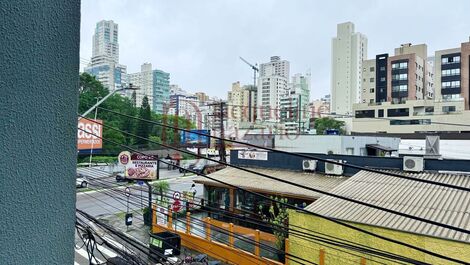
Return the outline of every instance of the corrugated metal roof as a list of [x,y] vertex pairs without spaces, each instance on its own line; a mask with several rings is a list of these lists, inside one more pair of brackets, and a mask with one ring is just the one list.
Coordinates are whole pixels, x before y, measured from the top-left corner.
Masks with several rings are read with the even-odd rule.
[[[209,175],[211,177],[238,187],[253,191],[278,194],[279,195],[293,197],[299,197],[313,199],[319,198],[322,194],[287,184],[251,173],[235,168],[226,168]],[[286,180],[323,191],[328,191],[339,185],[349,177],[324,175],[322,174],[292,171],[263,169],[257,168],[249,168],[256,172],[266,174],[281,179]],[[222,185],[219,183],[203,177],[198,177],[193,182],[217,186]]]
[[[470,192],[388,176],[383,174],[364,171],[360,171],[330,192],[390,209],[450,225],[465,229],[470,230]],[[378,226],[398,230],[461,241],[470,242],[470,235],[386,212],[328,196],[323,196],[305,209],[313,212],[342,220]],[[438,173],[406,173],[397,171],[395,172],[419,179],[425,179],[470,188],[470,175],[461,175]]]

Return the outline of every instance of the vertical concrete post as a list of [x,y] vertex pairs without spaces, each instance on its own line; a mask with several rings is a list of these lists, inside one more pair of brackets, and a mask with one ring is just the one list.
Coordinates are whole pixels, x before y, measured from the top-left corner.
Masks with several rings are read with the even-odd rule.
[[320,249],[319,254],[319,265],[325,265],[325,251],[324,249]]
[[209,217],[207,217],[206,222],[206,240],[211,241],[211,218]]
[[255,255],[259,257],[260,255],[260,230],[256,229],[255,232]]
[[73,264],[74,256],[74,238],[76,190],[75,186],[77,146],[77,121],[79,78],[80,10],[80,0],[53,0],[47,1],[31,0],[29,1],[0,1],[0,90],[2,94],[0,98],[0,148],[2,155],[0,165],[0,191],[2,203],[0,210],[1,221],[0,264]]
[[190,212],[187,212],[186,215],[186,234],[188,234],[188,236],[191,232],[191,219],[190,215],[191,216]]
[[234,247],[234,225],[235,224],[231,223],[229,225],[229,245],[232,247]]
[[285,238],[285,265],[289,265],[289,255],[288,255],[290,250],[289,249],[289,239],[287,238]]

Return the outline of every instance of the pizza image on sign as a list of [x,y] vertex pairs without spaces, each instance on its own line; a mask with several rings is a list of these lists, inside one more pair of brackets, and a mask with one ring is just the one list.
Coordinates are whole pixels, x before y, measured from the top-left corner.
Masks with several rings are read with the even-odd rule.
[[152,180],[156,179],[156,175],[158,159],[156,156],[154,156],[139,154],[122,152],[119,156],[119,160],[120,164],[125,166],[125,175],[127,179],[140,180]]
[[157,176],[155,176],[156,169],[145,167],[138,167],[136,168],[131,168],[127,169],[127,172],[128,178],[135,179],[153,179]]

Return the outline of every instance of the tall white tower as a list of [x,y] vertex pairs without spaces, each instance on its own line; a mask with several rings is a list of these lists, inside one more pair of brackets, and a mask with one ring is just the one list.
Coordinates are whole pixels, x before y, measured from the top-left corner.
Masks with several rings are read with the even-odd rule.
[[118,24],[113,22],[113,20],[101,20],[96,25],[95,32],[93,36],[93,40],[92,57],[96,57],[103,56],[111,58],[116,64],[119,63],[119,55],[118,32]]
[[340,114],[352,114],[352,104],[360,102],[360,90],[362,82],[361,78],[362,70],[362,62],[367,59],[367,39],[365,35],[354,31],[354,24],[350,22],[337,24],[337,37],[333,38],[332,43],[332,65],[331,88],[331,111]]
[[290,70],[290,65],[289,61],[283,60],[278,56],[271,56],[270,62],[261,64],[259,69],[258,90],[257,103],[258,112],[257,116],[259,120],[264,121],[278,122],[280,119],[280,115],[279,111],[281,98],[287,95]]

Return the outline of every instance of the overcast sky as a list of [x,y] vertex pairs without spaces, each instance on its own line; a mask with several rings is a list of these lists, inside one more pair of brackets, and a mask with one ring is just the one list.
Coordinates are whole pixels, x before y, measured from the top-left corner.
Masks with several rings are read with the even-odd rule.
[[96,22],[103,19],[115,21],[119,26],[120,62],[127,65],[129,73],[138,72],[142,63],[151,62],[155,68],[170,72],[171,84],[177,84],[190,92],[204,91],[210,95],[225,98],[233,82],[240,81],[244,84],[252,84],[252,70],[240,60],[239,55],[254,63],[268,62],[271,55],[278,55],[291,62],[291,74],[310,71],[312,75],[311,98],[316,99],[330,92],[330,81],[331,40],[336,34],[336,24],[348,21],[355,23],[356,31],[363,33],[368,37],[368,59],[380,53],[393,53],[393,49],[403,43],[427,43],[429,56],[436,50],[457,47],[461,42],[468,41],[470,33],[470,1],[396,1],[369,1],[347,0],[343,1],[285,0],[281,1],[269,0],[180,0],[133,0],[82,0],[81,41],[80,57],[89,60],[91,55],[92,37]]

